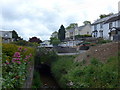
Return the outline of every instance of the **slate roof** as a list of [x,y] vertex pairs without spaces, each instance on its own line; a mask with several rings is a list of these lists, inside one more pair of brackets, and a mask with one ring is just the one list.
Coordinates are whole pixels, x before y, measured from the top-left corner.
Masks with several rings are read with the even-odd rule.
[[69,29],[69,32],[74,32],[74,30],[76,29],[73,28]]
[[111,18],[118,16],[118,12],[117,14],[114,14],[110,16],[100,19],[96,20],[92,25],[95,25],[100,23],[105,22]]
[[115,21],[120,20],[120,12],[117,14],[118,15],[110,18],[106,21],[104,22],[107,23]]
[[79,32],[80,31],[86,26],[84,25],[79,27],[78,28]]

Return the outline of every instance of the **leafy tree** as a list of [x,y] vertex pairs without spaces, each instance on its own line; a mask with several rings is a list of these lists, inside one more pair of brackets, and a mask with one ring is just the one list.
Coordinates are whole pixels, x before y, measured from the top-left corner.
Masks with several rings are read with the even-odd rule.
[[56,45],[60,44],[60,40],[59,39],[55,37],[51,37],[50,39],[50,43],[54,45],[52,46],[58,46]]
[[84,23],[83,21],[84,25],[91,24],[91,22],[89,21],[84,21]]
[[52,33],[51,37],[55,37],[58,38],[58,32],[56,31]]
[[100,17],[100,19],[113,15],[113,13],[108,13],[110,14],[102,14],[98,17]]
[[29,42],[33,42],[40,43],[42,42],[39,38],[35,37],[31,37],[33,38],[29,38]]
[[16,31],[14,29],[12,32],[12,38],[14,38],[14,41],[23,40],[23,38],[19,37]]
[[12,32],[12,39],[13,37],[16,42],[19,37],[16,31],[14,29]]
[[60,41],[63,41],[65,38],[65,29],[63,25],[62,24],[58,32],[58,37]]
[[76,23],[71,23],[66,29],[67,29],[73,28],[79,24]]

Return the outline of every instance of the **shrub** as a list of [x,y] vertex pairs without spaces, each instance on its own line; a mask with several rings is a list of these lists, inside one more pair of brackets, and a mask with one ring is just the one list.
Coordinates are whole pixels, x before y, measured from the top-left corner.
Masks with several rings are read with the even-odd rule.
[[57,58],[58,57],[55,51],[46,49],[47,48],[39,48],[38,52],[37,53],[37,58],[38,58],[36,62],[41,63],[46,63],[50,65],[51,65],[51,63],[55,61]]
[[101,38],[99,38],[97,44],[102,44],[111,42],[111,40],[105,40]]
[[34,49],[29,47],[20,47],[16,45],[10,44],[3,44],[2,61],[2,77],[3,75],[2,80],[3,80],[2,87],[5,88],[21,88],[23,86],[25,81],[27,77],[27,74],[29,74],[31,68],[30,67],[32,64],[33,66],[34,54]]

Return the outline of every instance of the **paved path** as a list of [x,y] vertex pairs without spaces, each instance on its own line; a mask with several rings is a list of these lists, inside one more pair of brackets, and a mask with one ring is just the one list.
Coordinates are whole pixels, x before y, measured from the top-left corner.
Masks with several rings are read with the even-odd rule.
[[57,55],[76,55],[86,52],[86,50],[80,50],[79,52],[75,53],[57,53]]

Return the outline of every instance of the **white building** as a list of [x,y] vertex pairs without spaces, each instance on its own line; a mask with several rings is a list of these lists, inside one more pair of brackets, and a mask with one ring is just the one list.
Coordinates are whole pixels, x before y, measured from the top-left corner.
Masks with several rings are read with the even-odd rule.
[[40,42],[41,47],[53,47],[53,45],[51,45],[49,40],[47,40],[43,41],[41,44]]
[[112,28],[115,27],[117,28],[120,27],[119,25],[120,21],[119,23],[118,13],[116,14],[114,14],[110,16],[100,19],[96,20],[92,25],[92,36],[97,38],[101,37],[101,38],[113,40],[114,39],[110,37],[109,33],[110,33]]
[[0,31],[0,37],[2,37],[2,43],[9,43],[13,41],[12,36],[12,31]]

